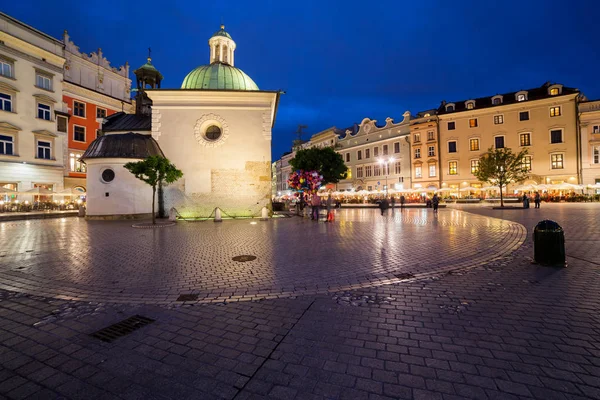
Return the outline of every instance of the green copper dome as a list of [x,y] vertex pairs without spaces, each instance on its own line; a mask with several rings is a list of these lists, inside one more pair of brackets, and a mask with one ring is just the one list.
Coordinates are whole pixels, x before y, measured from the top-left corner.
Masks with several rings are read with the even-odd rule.
[[222,24],[219,30],[214,33],[212,37],[220,36],[228,38],[233,40],[229,34],[229,33],[226,32],[224,28],[225,28],[223,24]]
[[237,90],[243,90],[250,91],[259,89],[253,80],[241,70],[225,63],[215,62],[214,63],[197,67],[186,76],[181,86],[182,89],[204,89]]

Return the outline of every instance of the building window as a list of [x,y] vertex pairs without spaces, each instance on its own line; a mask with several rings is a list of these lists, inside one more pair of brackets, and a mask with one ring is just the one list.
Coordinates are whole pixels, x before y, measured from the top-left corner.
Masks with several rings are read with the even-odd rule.
[[503,115],[495,115],[494,118],[494,124],[503,124]]
[[469,119],[469,127],[474,128],[472,127],[476,127],[478,126],[478,122],[476,118],[472,119]]
[[550,107],[550,116],[553,117],[560,116],[561,114],[561,108],[560,106]]
[[428,149],[428,156],[430,157],[434,157],[435,155],[435,147],[433,146],[429,146]]
[[419,143],[421,141],[420,139],[420,135],[419,133],[415,133],[414,136],[414,141],[415,143]]
[[473,174],[477,173],[479,166],[479,160],[471,160],[470,162],[471,170],[471,174]]
[[531,144],[531,137],[530,133],[523,133],[521,134],[520,135],[520,146],[530,146]]
[[0,75],[5,76],[3,77],[13,78],[13,63],[8,61],[4,59],[0,59]]
[[12,96],[2,93],[0,93],[0,110],[11,112],[12,112]]
[[558,95],[559,93],[559,89],[557,88],[554,88],[550,89],[550,95],[553,96]]
[[523,112],[519,112],[519,120],[521,121],[525,121],[529,120],[529,111],[521,111]]
[[551,144],[562,143],[563,141],[562,132],[563,131],[559,129],[557,130],[551,130],[550,133]]
[[416,168],[415,166],[415,177],[418,178],[422,178],[422,168],[421,166],[417,166]]
[[13,137],[11,136],[4,135],[0,135],[0,154],[3,155],[14,155],[14,148]]
[[527,171],[531,171],[532,167],[532,157],[530,156],[524,156],[522,164],[522,168]]
[[470,110],[474,108],[474,104],[473,102],[469,102],[466,104],[466,108]]
[[374,176],[380,176],[381,174],[381,169],[379,164],[375,164],[373,168],[374,172]]
[[363,151],[359,150],[357,152],[357,160],[362,160],[362,152]]
[[101,174],[101,181],[104,183],[109,183],[113,181],[115,177],[115,171],[109,168],[107,168],[103,170]]
[[370,158],[370,149],[365,149],[365,158],[368,159]]
[[352,178],[352,170],[351,168],[347,168],[347,170],[346,179],[351,180]]
[[454,105],[447,105],[446,107],[446,111],[449,112],[453,112],[455,110]]
[[373,151],[374,150],[373,154],[374,152],[374,157],[378,157],[379,155],[379,149],[378,147],[374,147]]
[[66,117],[62,116],[57,116],[57,131],[66,133],[68,128],[68,121]]
[[357,167],[356,170],[356,177],[358,178],[362,178],[363,176],[363,167]]
[[400,153],[400,144],[399,142],[395,142],[394,145],[394,153]]
[[346,162],[350,162],[350,153],[346,153],[346,157],[344,158],[346,158]]
[[422,149],[418,148],[414,150],[414,158],[416,159],[421,158],[421,150]]
[[592,133],[596,134],[599,133],[600,133],[600,125],[594,125],[592,129]]
[[43,89],[50,91],[52,90],[52,78],[48,76],[44,75],[38,73],[37,75],[36,73],[36,86]]
[[106,109],[101,108],[97,107],[97,113],[96,118],[105,118],[107,114],[107,113]]
[[39,119],[50,120],[51,120],[51,107],[48,105],[40,103],[38,103],[38,113],[37,115]]
[[475,139],[470,139],[469,143],[471,152],[472,151],[478,151],[480,148],[479,143],[479,139],[477,138],[473,138]]
[[37,144],[37,158],[42,159],[51,159],[51,144],[50,142],[42,141],[38,141]]
[[83,142],[85,142],[85,127],[78,126],[74,126],[74,141]]
[[388,155],[388,145],[383,145],[382,151],[384,156]]
[[497,149],[504,148],[504,136],[496,136],[494,139],[495,144],[495,148]]
[[98,138],[102,136],[103,136],[103,134],[102,130],[98,129],[96,131],[96,138]]
[[455,121],[451,121],[453,122],[448,122],[448,130],[455,130]]
[[552,154],[551,157],[551,168],[554,169],[562,169],[564,168],[563,161],[563,154]]
[[365,167],[365,176],[367,177],[371,177],[372,175],[372,166],[369,165]]
[[456,153],[457,151],[457,142],[455,141],[449,141],[448,144],[448,152],[451,153]]
[[85,118],[85,103],[74,101],[73,114],[74,115],[80,117]]
[[436,175],[436,165],[434,164],[430,164],[429,167],[429,177],[435,177]]
[[72,153],[70,153],[70,170],[73,172],[85,173],[86,171],[86,165],[80,161],[82,154]]
[[501,98],[497,97],[495,98],[494,98],[492,102],[494,104],[492,105],[497,105],[501,104]]
[[449,164],[449,175],[457,175],[457,161],[450,161]]
[[395,174],[401,174],[401,162],[397,161],[399,162],[395,162]]
[[517,95],[517,101],[519,102],[524,101],[526,100],[526,96],[524,94],[521,94]]
[[433,131],[428,131],[427,136],[428,134],[428,141],[431,141],[435,140],[435,136]]
[[593,163],[596,164],[600,164],[600,146],[594,146],[593,149]]

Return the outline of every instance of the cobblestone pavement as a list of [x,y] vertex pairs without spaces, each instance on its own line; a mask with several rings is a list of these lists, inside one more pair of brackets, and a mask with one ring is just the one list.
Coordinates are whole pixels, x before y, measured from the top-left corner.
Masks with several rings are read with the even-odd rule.
[[[50,298],[0,290],[0,398],[139,399],[444,399],[600,399],[600,271],[599,266],[600,238],[596,222],[600,213],[598,205],[551,205],[531,215],[532,210],[496,212],[482,207],[467,208],[470,213],[442,210],[437,220],[454,215],[466,224],[484,220],[482,215],[509,218],[531,229],[540,216],[551,216],[566,229],[569,267],[564,269],[547,268],[531,264],[532,246],[529,234],[520,248],[487,263],[418,279],[379,286],[292,298],[212,304],[109,304]],[[89,334],[134,314],[156,319],[153,323],[107,344]],[[433,223],[418,225],[423,230],[438,229],[438,235],[420,235],[422,242],[406,252],[406,257],[435,256],[435,242],[452,241],[460,223],[434,227]],[[398,220],[373,218],[367,225],[387,225],[383,231],[399,224]],[[381,251],[363,245],[337,249],[356,253]],[[347,223],[340,221],[336,236],[342,233],[342,224],[358,225],[349,214]],[[288,220],[307,231],[311,226],[300,221]],[[492,229],[499,221],[488,220]]]
[[[0,224],[1,261],[0,288],[57,298],[105,302],[173,303],[182,294],[197,294],[199,302],[218,302],[294,296],[373,286],[377,284],[397,282],[403,279],[478,264],[510,253],[522,243],[526,232],[521,225],[492,218],[445,210],[435,216],[426,209],[411,209],[381,217],[375,210],[343,210],[338,212],[338,224],[317,223],[296,217],[261,222],[241,220],[215,224],[211,222],[180,223],[174,228],[133,230],[130,222],[89,221],[73,218],[49,221],[24,221]],[[243,263],[233,261],[232,257],[247,254],[257,256],[256,260]]]

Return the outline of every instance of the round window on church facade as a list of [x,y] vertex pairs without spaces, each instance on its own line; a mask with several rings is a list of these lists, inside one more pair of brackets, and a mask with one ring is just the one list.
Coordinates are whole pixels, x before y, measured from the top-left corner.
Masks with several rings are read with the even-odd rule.
[[109,183],[114,180],[115,176],[115,172],[111,169],[107,168],[108,169],[104,169],[101,174],[101,180],[105,183]]
[[211,141],[215,141],[219,139],[221,137],[222,133],[222,132],[221,128],[216,125],[211,125],[206,129],[205,136],[206,138]]

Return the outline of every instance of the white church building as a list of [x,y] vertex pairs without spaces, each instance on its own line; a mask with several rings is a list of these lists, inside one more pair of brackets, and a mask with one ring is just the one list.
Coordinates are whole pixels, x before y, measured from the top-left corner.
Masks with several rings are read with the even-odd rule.
[[148,58],[148,63],[136,70],[137,84],[136,114],[117,113],[107,118],[103,125],[104,136],[98,137],[81,158],[88,164],[87,186],[88,190],[87,213],[89,218],[133,218],[149,216],[151,208],[151,188],[143,182],[135,179],[123,166],[126,162],[142,159],[150,155],[164,155],[183,172],[183,179],[164,187],[164,210],[175,208],[178,215],[184,218],[207,217],[218,207],[227,216],[259,216],[263,207],[270,207],[271,191],[271,135],[281,91],[261,91],[251,78],[234,65],[236,44],[222,26],[209,40],[209,64],[197,67],[186,76],[179,89],[164,89],[159,87],[163,78]]

